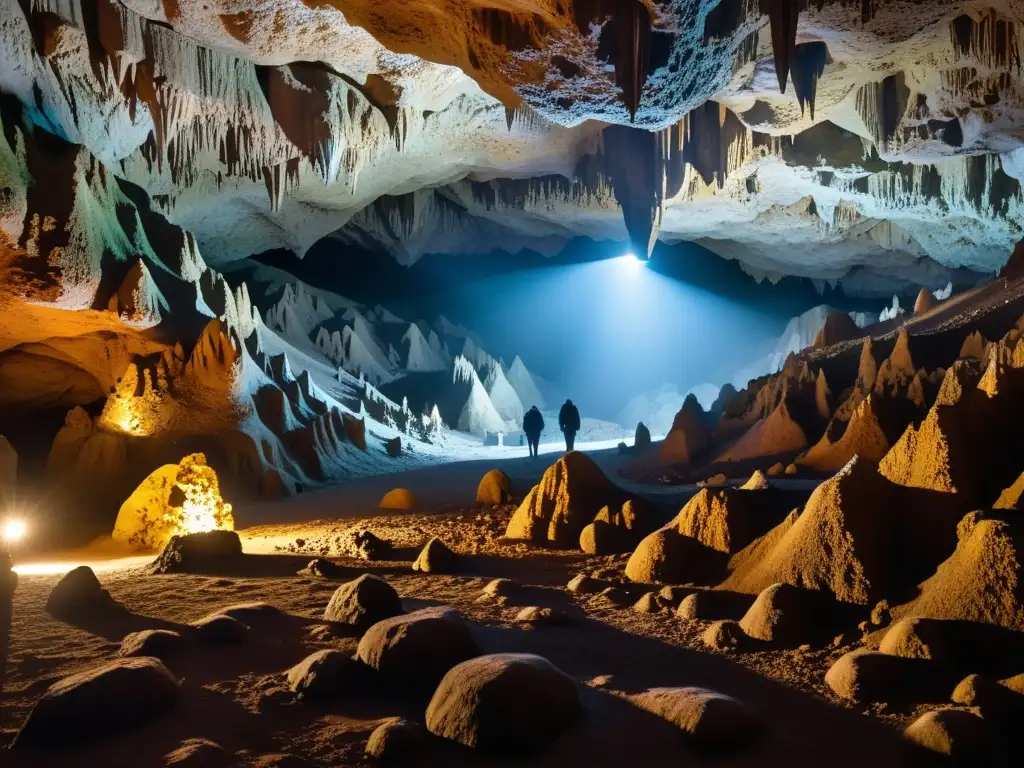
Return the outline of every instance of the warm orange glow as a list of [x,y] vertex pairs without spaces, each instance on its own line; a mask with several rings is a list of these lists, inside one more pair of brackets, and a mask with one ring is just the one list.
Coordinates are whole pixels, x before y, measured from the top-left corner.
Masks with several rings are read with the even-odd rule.
[[0,536],[7,544],[14,544],[22,540],[27,535],[27,525],[24,520],[13,518],[9,518],[3,522],[2,531],[0,531]]
[[176,486],[184,495],[184,502],[179,506],[170,506],[166,514],[170,517],[175,533],[195,533],[216,530],[233,530],[234,524],[231,504],[224,501],[220,494],[216,472],[205,463],[205,457],[201,454],[194,454],[184,458],[180,463],[176,482]]

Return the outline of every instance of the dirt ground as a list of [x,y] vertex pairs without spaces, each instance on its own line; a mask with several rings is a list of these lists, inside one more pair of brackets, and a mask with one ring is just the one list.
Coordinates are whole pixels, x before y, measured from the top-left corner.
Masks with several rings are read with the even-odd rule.
[[[172,713],[135,732],[74,750],[15,750],[4,755],[11,766],[158,766],[187,738],[209,738],[254,766],[355,766],[370,764],[363,752],[368,734],[388,716],[423,720],[427,699],[383,687],[325,706],[296,701],[280,674],[312,652],[326,646],[354,650],[357,638],[336,636],[321,620],[328,600],[341,581],[368,571],[384,577],[400,592],[407,610],[441,603],[457,607],[472,623],[474,635],[485,652],[526,651],[546,657],[584,685],[586,716],[539,758],[498,761],[436,738],[416,765],[529,764],[533,765],[898,766],[928,760],[912,750],[897,731],[919,713],[848,709],[823,686],[824,672],[851,644],[727,656],[706,650],[700,638],[707,622],[679,620],[670,609],[643,615],[599,596],[576,596],[563,588],[580,570],[615,577],[625,557],[588,558],[577,552],[543,550],[500,539],[513,506],[483,511],[471,506],[436,512],[269,526],[244,531],[245,551],[256,552],[230,574],[151,576],[138,563],[99,572],[102,583],[129,612],[116,621],[75,627],[52,618],[43,608],[57,574],[22,575],[17,589],[8,676],[0,704],[0,739],[8,744],[36,699],[58,678],[114,657],[121,637],[134,630],[182,625],[234,604],[262,600],[287,612],[288,619],[252,628],[243,646],[194,652],[168,665],[183,681],[183,699]],[[631,705],[625,697],[653,686],[704,686],[742,699],[758,713],[767,726],[757,744],[734,755],[704,755],[687,746],[674,726]],[[338,581],[296,576],[313,555],[334,555],[346,533],[363,527],[394,543],[393,560],[374,563],[333,557],[346,571]],[[410,570],[419,546],[437,534],[461,555],[458,575],[423,575]],[[569,625],[531,628],[516,623],[515,616],[524,605],[556,606],[573,619]],[[521,584],[511,598],[483,598],[482,587],[498,576]],[[631,600],[645,592],[633,585]]]

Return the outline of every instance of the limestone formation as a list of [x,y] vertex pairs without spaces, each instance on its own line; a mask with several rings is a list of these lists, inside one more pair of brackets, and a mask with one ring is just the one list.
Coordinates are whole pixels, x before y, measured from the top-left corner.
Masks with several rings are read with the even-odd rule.
[[437,687],[426,711],[426,727],[436,735],[487,753],[506,755],[526,755],[536,753],[546,747],[577,719],[581,712],[581,705],[574,681],[545,659],[530,654],[494,654],[468,660],[452,668]]
[[476,497],[476,501],[483,504],[494,505],[506,504],[510,501],[513,490],[511,480],[502,470],[492,469],[484,475],[478,486]]
[[849,314],[842,312],[832,312],[827,315],[824,324],[815,339],[813,346],[817,348],[829,347],[835,344],[857,338],[863,334]]
[[703,455],[711,446],[711,432],[705,424],[703,411],[695,396],[690,393],[684,401],[683,405],[675,417],[671,428],[660,448],[660,458],[663,464],[690,464]]
[[63,678],[49,687],[32,709],[13,742],[14,747],[67,745],[107,738],[143,725],[165,714],[174,708],[180,697],[179,683],[166,667],[156,658],[142,657],[120,659]]
[[113,539],[143,551],[158,551],[164,548],[172,536],[216,530],[232,530],[234,526],[231,505],[225,502],[220,494],[217,474],[207,463],[204,454],[192,454],[182,459],[179,463],[162,466],[149,475],[121,507],[114,526]]
[[505,537],[564,546],[575,546],[584,527],[593,521],[603,507],[617,504],[621,506],[627,500],[625,494],[609,481],[593,461],[581,452],[575,451],[567,454],[546,470],[539,484],[532,489],[509,522]]
[[364,574],[358,578],[339,587],[332,596],[324,614],[325,620],[348,626],[359,632],[363,632],[375,623],[401,614],[403,610],[397,593],[392,586],[382,579],[368,574]]
[[931,292],[926,288],[922,288],[918,295],[914,305],[914,317],[923,315],[932,310],[936,306],[935,298]]
[[435,537],[426,544],[413,564],[413,570],[425,573],[450,573],[456,566],[458,556],[442,541]]
[[649,428],[643,422],[639,422],[636,427],[633,446],[635,450],[643,452],[651,446],[651,434]]
[[417,498],[413,492],[403,488],[397,488],[388,492],[380,501],[379,508],[387,510],[407,511],[415,509],[418,504]]

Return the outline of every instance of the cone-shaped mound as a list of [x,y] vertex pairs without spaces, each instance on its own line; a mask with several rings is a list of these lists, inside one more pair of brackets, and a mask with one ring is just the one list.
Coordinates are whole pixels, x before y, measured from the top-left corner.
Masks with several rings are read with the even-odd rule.
[[660,451],[660,460],[666,464],[689,464],[706,451],[711,446],[711,433],[704,421],[704,414],[699,403],[694,395],[689,394],[675,417],[671,429],[662,444]]
[[915,302],[914,309],[914,315],[919,316],[928,312],[936,306],[936,302],[932,293],[926,288],[922,288]]
[[769,489],[757,490],[748,490],[725,488],[716,489],[704,488],[688,501],[676,517],[665,527],[674,529],[682,535],[695,539],[708,547],[724,553],[736,553],[777,524],[792,507],[794,496],[788,493]]
[[780,403],[770,415],[757,423],[717,458],[715,462],[730,461],[740,461],[748,459],[792,454],[806,447],[807,441],[804,431],[791,415],[786,403]]
[[813,346],[819,349],[856,338],[862,334],[861,330],[847,312],[836,311],[828,314],[824,324],[816,336]]
[[798,465],[821,471],[837,471],[846,465],[855,455],[864,460],[876,463],[882,460],[890,448],[875,406],[875,396],[869,395],[857,407],[842,437],[836,442],[832,442],[827,432],[816,445],[811,448],[805,456],[797,461]]
[[892,487],[869,462],[854,459],[838,473],[815,490],[800,515],[791,514],[777,527],[735,556],[730,563],[731,574],[721,586],[738,592],[759,593],[776,582],[831,591],[840,600],[864,604],[880,597],[890,581],[892,534],[890,528],[888,502],[892,495]]
[[604,506],[622,505],[629,496],[612,483],[592,460],[583,453],[574,451],[566,454],[546,470],[539,484],[531,490],[509,522],[506,533],[507,538],[552,543],[561,546],[575,546],[584,527],[591,522]]
[[974,358],[980,361],[985,359],[985,354],[989,343],[983,336],[980,331],[975,331],[966,338],[961,347],[959,355],[960,358]]
[[957,529],[958,543],[952,555],[939,565],[933,576],[920,585],[920,596],[910,603],[895,610],[893,615],[982,622],[1024,631],[1024,521],[1017,519],[1019,513],[1013,512],[971,512],[962,519]]
[[916,371],[910,351],[909,335],[904,327],[898,334],[896,343],[890,355],[878,369],[873,390],[879,394],[897,395],[908,386]]
[[770,487],[765,474],[759,470],[755,470],[755,471],[744,485],[739,490],[764,490]]
[[865,339],[863,343],[859,360],[857,380],[857,388],[863,391],[869,391],[873,388],[877,375],[878,367],[874,357],[872,340],[870,336]]

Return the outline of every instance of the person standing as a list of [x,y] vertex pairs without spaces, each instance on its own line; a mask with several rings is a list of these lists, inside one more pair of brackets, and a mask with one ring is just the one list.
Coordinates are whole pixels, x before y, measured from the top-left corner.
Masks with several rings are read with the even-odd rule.
[[569,398],[568,398],[561,408],[559,414],[559,426],[565,437],[566,447],[567,452],[574,450],[575,437],[580,428],[580,418],[579,411]]
[[527,438],[531,457],[537,456],[539,452],[539,444],[540,436],[544,428],[544,422],[543,417],[537,406],[533,406],[524,416],[523,423],[523,431]]

